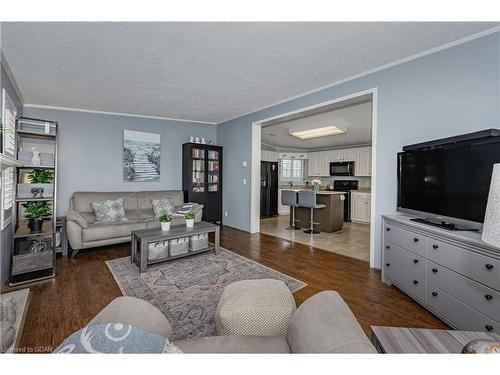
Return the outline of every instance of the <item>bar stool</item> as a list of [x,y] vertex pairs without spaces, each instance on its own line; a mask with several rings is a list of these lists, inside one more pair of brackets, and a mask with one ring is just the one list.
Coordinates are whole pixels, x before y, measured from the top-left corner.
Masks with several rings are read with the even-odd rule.
[[291,215],[292,217],[290,226],[285,229],[296,230],[301,229],[297,227],[296,228],[295,223],[300,221],[299,220],[295,220],[295,208],[298,207],[298,195],[296,191],[292,190],[282,190],[281,193],[281,203],[284,205],[290,206],[291,208]]
[[321,233],[314,229],[314,225],[319,223],[313,221],[314,215],[314,209],[319,209],[327,207],[323,204],[316,204],[316,192],[309,190],[300,190],[298,193],[298,201],[299,207],[310,208],[310,228],[303,233],[316,234]]

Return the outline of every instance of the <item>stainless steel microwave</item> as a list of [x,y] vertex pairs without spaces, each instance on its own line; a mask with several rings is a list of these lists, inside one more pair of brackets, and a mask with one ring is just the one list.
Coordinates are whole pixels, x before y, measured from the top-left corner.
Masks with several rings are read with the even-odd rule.
[[330,165],[330,176],[354,176],[354,161],[349,161],[345,162],[331,162]]

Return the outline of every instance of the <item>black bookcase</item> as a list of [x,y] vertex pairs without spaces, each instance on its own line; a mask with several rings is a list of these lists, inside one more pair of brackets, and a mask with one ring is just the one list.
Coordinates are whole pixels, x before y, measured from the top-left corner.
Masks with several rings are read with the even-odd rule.
[[203,221],[212,222],[222,224],[222,155],[222,147],[211,145],[192,143],[183,144],[183,188],[185,201],[199,203],[204,205],[203,212]]

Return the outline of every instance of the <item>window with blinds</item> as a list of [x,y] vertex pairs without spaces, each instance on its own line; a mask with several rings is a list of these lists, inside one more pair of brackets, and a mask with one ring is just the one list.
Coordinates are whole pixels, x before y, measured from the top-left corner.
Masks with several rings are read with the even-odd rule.
[[12,219],[14,199],[14,172],[13,167],[9,167],[2,171],[0,180],[1,196],[1,209],[0,226],[2,230],[10,223]]
[[15,106],[10,98],[7,94],[5,88],[2,91],[2,134],[3,140],[2,153],[7,156],[14,158],[16,158],[15,151],[15,132],[16,110]]
[[303,160],[279,159],[279,170],[280,180],[285,181],[304,181],[306,174],[307,160]]

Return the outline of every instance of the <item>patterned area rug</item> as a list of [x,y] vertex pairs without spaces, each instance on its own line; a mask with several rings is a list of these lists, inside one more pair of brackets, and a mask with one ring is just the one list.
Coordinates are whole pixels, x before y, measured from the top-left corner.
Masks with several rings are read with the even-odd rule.
[[249,279],[274,279],[283,280],[293,293],[307,285],[307,284],[227,250],[222,248],[220,254],[216,255],[212,252],[179,259],[151,266],[146,273],[140,275],[136,265],[130,263],[130,258],[126,257],[112,260],[106,262],[121,290],[124,295],[140,298],[153,304],[163,312],[173,326],[174,340],[202,336],[209,336],[215,334],[214,313],[224,287],[232,282]]

